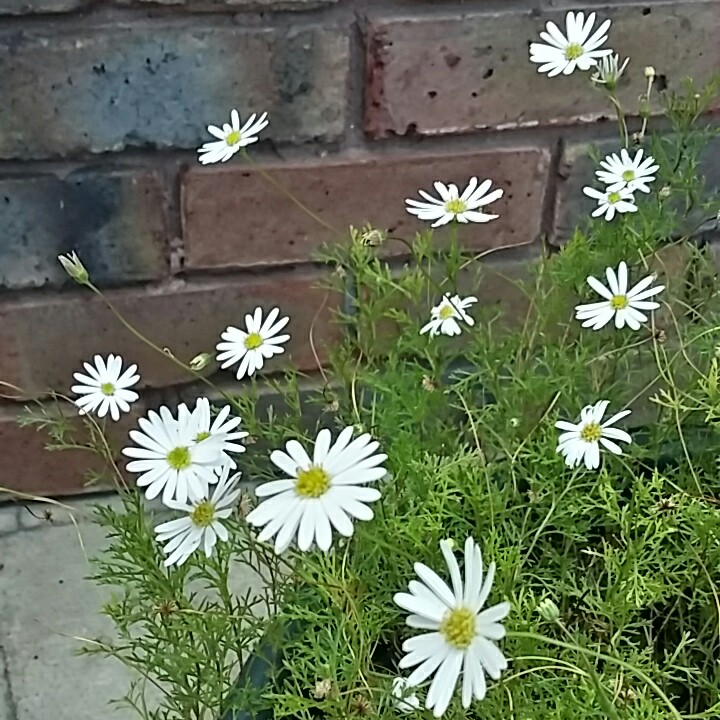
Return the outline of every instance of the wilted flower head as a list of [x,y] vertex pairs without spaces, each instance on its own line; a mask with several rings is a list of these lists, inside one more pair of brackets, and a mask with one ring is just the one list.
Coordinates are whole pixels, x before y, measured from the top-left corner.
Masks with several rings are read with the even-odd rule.
[[387,232],[377,229],[368,228],[359,235],[360,241],[364,246],[377,247],[385,243],[387,236]]
[[591,76],[591,80],[598,85],[604,85],[608,90],[613,91],[617,86],[617,84],[625,69],[629,61],[627,57],[621,65],[619,61],[619,55],[609,55],[600,59],[596,68],[596,72]]

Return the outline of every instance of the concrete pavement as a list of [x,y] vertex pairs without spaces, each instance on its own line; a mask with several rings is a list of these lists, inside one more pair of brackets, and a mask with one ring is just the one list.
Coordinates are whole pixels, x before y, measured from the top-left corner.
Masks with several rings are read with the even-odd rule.
[[[67,512],[55,508],[52,524],[41,517],[46,504],[29,504],[36,517],[23,507],[13,504],[0,505],[0,720],[136,720],[139,716],[131,708],[108,705],[109,700],[122,697],[128,689],[131,675],[120,663],[109,659],[75,655],[81,643],[73,638],[112,635],[112,624],[99,613],[106,592],[84,578],[90,573],[87,557],[95,556],[104,546],[103,531],[90,521],[92,506],[100,502],[119,504],[117,498],[111,495],[63,501],[72,507],[78,526],[73,525]],[[238,589],[254,585],[256,580],[240,573],[237,579]]]

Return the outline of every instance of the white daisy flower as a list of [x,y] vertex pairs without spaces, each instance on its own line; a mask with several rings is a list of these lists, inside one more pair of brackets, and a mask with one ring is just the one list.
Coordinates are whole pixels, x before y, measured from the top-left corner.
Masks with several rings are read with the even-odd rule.
[[210,401],[206,398],[198,398],[193,414],[197,424],[195,439],[198,443],[211,437],[219,442],[221,451],[224,455],[223,464],[233,468],[237,466],[235,461],[227,454],[231,452],[242,453],[246,449],[244,445],[233,441],[240,440],[248,436],[247,432],[236,430],[242,420],[238,417],[229,417],[231,410],[230,406],[224,406],[213,421],[211,416]]
[[122,450],[123,454],[134,459],[125,466],[129,472],[140,473],[137,483],[139,487],[147,487],[146,496],[150,500],[162,493],[162,502],[167,505],[173,501],[184,503],[189,497],[193,500],[199,500],[207,495],[208,485],[217,481],[214,470],[222,466],[225,458],[220,441],[213,437],[197,442],[197,421],[184,404],[178,407],[178,419],[174,417],[167,406],[160,407],[159,412],[150,411],[147,418],[138,419],[140,430],[130,430],[130,439],[140,447],[127,447]]
[[241,148],[258,141],[257,135],[270,123],[267,119],[267,113],[263,113],[259,118],[253,113],[241,128],[240,123],[240,116],[235,108],[231,112],[231,124],[225,123],[222,128],[212,125],[207,126],[208,132],[219,140],[218,141],[206,143],[198,149],[199,161],[203,164],[208,164],[227,161]]
[[290,478],[265,483],[256,489],[256,496],[271,498],[259,504],[247,517],[249,523],[258,527],[265,526],[257,538],[262,543],[275,536],[275,551],[280,554],[289,546],[296,534],[298,548],[305,552],[315,543],[323,552],[330,549],[332,541],[331,524],[342,536],[349,537],[353,534],[353,518],[360,520],[371,520],[374,512],[365,504],[379,499],[381,493],[376,489],[365,485],[381,479],[387,472],[381,465],[388,457],[384,454],[374,454],[380,445],[367,434],[362,434],[351,442],[353,427],[346,427],[331,446],[332,437],[329,430],[323,429],[318,433],[312,459],[297,440],[289,440],[286,444],[286,452],[274,450],[269,459]]
[[407,684],[406,678],[401,677],[397,677],[393,680],[391,692],[396,707],[402,712],[407,714],[419,709],[420,701],[416,695],[411,692]]
[[224,342],[220,342],[216,347],[218,354],[217,359],[223,369],[240,362],[236,375],[238,380],[245,376],[250,376],[263,367],[265,360],[285,351],[281,345],[291,339],[289,334],[280,335],[276,334],[285,327],[289,321],[288,316],[277,320],[280,312],[278,308],[273,309],[263,322],[261,307],[257,307],[252,315],[245,315],[246,331],[230,326],[222,333],[221,338]]
[[566,465],[574,468],[583,461],[587,469],[597,469],[600,464],[600,445],[618,455],[622,455],[622,449],[613,440],[631,443],[631,437],[627,432],[611,427],[614,423],[630,414],[631,410],[624,410],[614,415],[603,423],[603,417],[609,404],[608,400],[602,400],[593,405],[586,406],[581,412],[580,421],[576,424],[565,421],[556,422],[555,427],[564,431],[560,436],[557,451],[564,456]]
[[83,363],[87,375],[77,372],[73,376],[80,384],[71,386],[72,392],[81,396],[73,402],[80,410],[80,414],[94,412],[101,418],[106,416],[108,411],[113,421],[118,421],[122,412],[129,412],[131,403],[138,399],[139,395],[134,391],[128,389],[137,383],[141,377],[136,373],[137,365],[133,364],[123,372],[122,368],[123,362],[122,357],[111,354],[104,360],[100,355],[94,355],[94,366],[87,362]]
[[626,189],[622,189],[613,191],[608,190],[602,191],[597,190],[591,187],[583,187],[584,194],[596,200],[599,207],[592,212],[592,217],[597,217],[603,214],[606,221],[611,221],[616,213],[625,213],[637,211],[633,194]]
[[643,322],[647,321],[647,316],[641,312],[659,308],[661,304],[647,299],[665,290],[664,286],[649,287],[656,279],[654,275],[646,277],[628,291],[628,271],[624,261],[619,264],[616,275],[615,269],[609,267],[605,270],[609,288],[593,277],[588,277],[587,281],[591,288],[605,299],[599,302],[576,306],[576,319],[583,321],[583,327],[590,327],[594,330],[602,328],[614,318],[616,328],[620,329],[626,325],[633,330],[638,330]]
[[585,71],[597,64],[596,60],[612,53],[612,49],[598,49],[607,39],[607,32],[611,24],[609,18],[591,35],[596,17],[594,12],[589,15],[586,20],[583,12],[568,12],[565,19],[566,31],[565,35],[552,21],[546,22],[546,31],[540,33],[540,37],[548,44],[534,43],[530,44],[530,61],[540,64],[537,72],[546,73],[551,77],[561,74],[570,75],[576,68]]
[[240,494],[237,486],[240,479],[240,472],[229,478],[230,467],[226,464],[222,469],[217,483],[210,498],[206,496],[188,503],[172,502],[169,506],[173,509],[186,512],[186,516],[162,523],[155,528],[156,540],[160,543],[167,543],[162,552],[167,556],[164,562],[164,566],[181,565],[201,546],[207,558],[211,556],[218,539],[224,542],[228,540],[228,532],[221,521],[230,517]]
[[659,168],[652,156],[648,156],[643,160],[643,149],[639,149],[634,158],[631,158],[627,150],[623,148],[619,156],[615,154],[608,155],[600,164],[603,169],[596,171],[596,175],[602,182],[606,183],[608,192],[613,192],[624,189],[631,193],[638,190],[644,193],[650,193],[649,183],[655,180],[654,174]]
[[437,227],[448,223],[454,220],[461,223],[486,223],[500,216],[479,211],[478,209],[502,197],[504,191],[498,188],[489,193],[492,183],[490,179],[484,180],[479,186],[477,177],[472,177],[461,195],[457,186],[453,184],[446,185],[441,182],[435,182],[434,186],[440,198],[435,198],[423,190],[419,190],[419,194],[427,201],[423,202],[413,199],[406,199],[406,211],[425,221],[435,221],[431,227]]
[[481,550],[469,536],[465,543],[464,582],[450,543],[446,539],[439,543],[450,574],[452,589],[432,570],[422,563],[415,563],[414,568],[421,582],[414,580],[409,583],[409,593],[399,593],[394,596],[395,603],[410,613],[406,621],[409,626],[431,631],[405,640],[402,650],[407,653],[399,663],[400,669],[417,666],[407,679],[408,686],[416,686],[435,674],[426,697],[426,709],[432,709],[435,717],[439,717],[446,711],[462,671],[462,706],[468,708],[473,697],[481,701],[486,695],[486,674],[496,681],[509,664],[494,642],[505,637],[505,630],[501,622],[509,613],[510,603],[503,602],[482,610],[490,593],[495,573],[495,563],[490,563],[484,582]]
[[611,91],[615,89],[620,78],[623,74],[626,67],[629,62],[629,57],[620,65],[619,55],[608,55],[600,59],[597,65],[596,71],[590,78],[595,84],[604,85]]
[[470,296],[463,299],[456,295],[451,296],[447,293],[439,305],[432,308],[430,321],[420,329],[421,334],[429,332],[431,337],[441,334],[453,336],[461,334],[462,328],[458,320],[470,326],[474,325],[474,320],[465,310],[477,302],[477,297]]

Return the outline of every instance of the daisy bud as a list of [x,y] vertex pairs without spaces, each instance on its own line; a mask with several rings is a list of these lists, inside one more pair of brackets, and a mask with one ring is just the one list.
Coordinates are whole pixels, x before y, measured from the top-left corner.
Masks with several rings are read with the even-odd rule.
[[644,70],[644,74],[646,78],[650,79],[654,78],[656,74],[655,70],[653,66],[646,66]]
[[451,538],[448,538],[443,541],[444,543],[448,548],[448,549],[453,550],[455,549],[456,545],[455,541]]
[[510,423],[511,427],[516,428],[520,425],[520,421],[517,417],[513,417],[510,419]]
[[669,197],[671,193],[671,189],[669,186],[665,186],[659,190],[659,195],[661,199],[665,199]]
[[317,682],[314,691],[314,695],[316,699],[323,699],[327,697],[331,692],[332,688],[332,681],[329,679],[324,679]]
[[200,371],[207,367],[212,360],[212,356],[208,353],[201,353],[190,361],[189,365],[192,370],[196,371]]
[[549,622],[554,622],[560,618],[560,612],[558,607],[551,599],[547,598],[540,602],[536,609],[543,619]]
[[87,284],[89,281],[89,275],[86,269],[75,252],[74,252],[58,256],[58,259],[69,276],[79,284]]

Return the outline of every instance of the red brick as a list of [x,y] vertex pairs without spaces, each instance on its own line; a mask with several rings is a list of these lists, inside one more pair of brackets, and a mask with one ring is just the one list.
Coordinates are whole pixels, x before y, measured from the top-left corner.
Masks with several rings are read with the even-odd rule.
[[[367,31],[367,63],[365,129],[372,137],[409,134],[461,133],[486,128],[504,128],[591,122],[614,113],[603,94],[591,87],[588,73],[576,72],[571,76],[550,78],[537,73],[537,66],[529,61],[528,47],[549,19],[564,25],[564,11],[528,12],[462,13],[425,17],[372,18]],[[684,77],[690,76],[700,83],[709,80],[720,64],[720,3],[714,1],[667,4],[618,6],[598,9],[601,18],[613,18],[608,45],[631,60],[618,92],[623,105],[632,110],[637,108],[637,96],[645,89],[644,66],[653,65],[670,90],[679,88]]]
[[[159,346],[170,348],[175,355],[186,362],[201,352],[213,352],[221,332],[230,324],[243,326],[245,313],[260,305],[267,310],[276,305],[292,318],[287,330],[292,336],[285,353],[267,364],[267,372],[278,372],[290,362],[289,354],[297,367],[304,370],[315,368],[315,363],[308,341],[309,329],[326,296],[325,291],[316,288],[320,274],[307,272],[286,272],[255,278],[232,278],[202,282],[178,282],[171,288],[135,288],[106,294],[132,324]],[[94,354],[120,353],[127,362],[137,363],[145,387],[163,387],[193,380],[182,369],[132,336],[112,315],[100,300],[89,293],[71,296],[43,296],[7,302],[0,306],[0,378],[19,386],[31,394],[49,389],[67,390],[72,383],[72,373]],[[313,336],[316,347],[321,348],[335,336],[336,328],[330,321],[333,300],[331,296],[316,322]]]
[[[182,197],[186,268],[252,267],[294,263],[309,260],[322,244],[347,237],[348,225],[359,227],[366,223],[391,230],[393,234],[408,238],[429,225],[406,213],[404,199],[417,196],[418,187],[432,191],[434,180],[463,184],[473,175],[488,177],[505,190],[505,196],[492,208],[502,217],[488,224],[460,227],[459,238],[469,248],[480,249],[529,243],[539,235],[541,211],[549,164],[549,152],[543,149],[515,149],[435,154],[396,154],[270,165],[265,168],[296,197],[337,231],[326,229],[275,188],[252,167],[240,164],[208,168],[194,167],[187,172],[182,182]],[[405,248],[397,241],[389,248],[400,255]],[[436,231],[440,237],[451,231],[446,228]]]
[[[0,487],[25,493],[45,496],[62,495],[115,487],[113,475],[103,458],[89,451],[75,450],[52,451],[45,449],[51,438],[45,430],[32,427],[20,427],[17,422],[17,406],[0,406],[0,445],[3,455],[3,462],[0,471]],[[126,415],[117,423],[108,423],[106,436],[116,462],[121,462],[120,449],[127,445],[127,434],[145,410],[141,400],[134,404],[132,412]],[[71,405],[65,405],[62,410],[64,417],[72,418],[73,437],[79,442],[88,442],[89,432]],[[88,486],[89,474],[102,475],[98,481]],[[46,406],[50,412],[56,413],[58,408]]]

